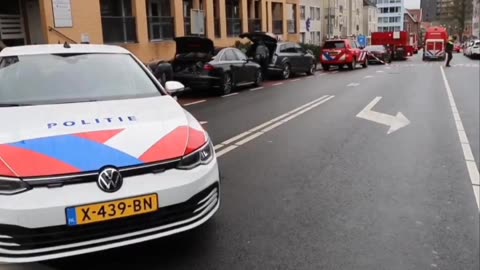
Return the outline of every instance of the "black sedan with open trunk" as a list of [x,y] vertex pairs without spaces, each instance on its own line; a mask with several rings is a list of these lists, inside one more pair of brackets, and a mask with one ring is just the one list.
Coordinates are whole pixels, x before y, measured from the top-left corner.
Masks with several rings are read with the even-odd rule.
[[172,63],[174,74],[174,80],[181,82],[187,87],[194,90],[212,90],[222,95],[230,93],[236,86],[251,84],[259,85],[262,84],[263,78],[260,65],[248,59],[244,53],[235,48],[231,48],[215,49],[211,39],[200,37],[175,37],[176,47],[176,53],[175,58]]

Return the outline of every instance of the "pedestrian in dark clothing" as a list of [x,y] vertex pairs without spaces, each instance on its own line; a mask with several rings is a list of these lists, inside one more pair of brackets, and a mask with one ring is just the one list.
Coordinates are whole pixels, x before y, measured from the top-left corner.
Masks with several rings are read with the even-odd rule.
[[255,49],[255,61],[260,64],[262,68],[262,72],[265,74],[267,70],[268,66],[269,58],[269,53],[270,55],[268,48],[262,40],[261,40],[255,45],[257,45]]
[[446,49],[447,57],[446,67],[450,67],[450,63],[453,57],[454,43],[454,41],[451,37],[446,45]]

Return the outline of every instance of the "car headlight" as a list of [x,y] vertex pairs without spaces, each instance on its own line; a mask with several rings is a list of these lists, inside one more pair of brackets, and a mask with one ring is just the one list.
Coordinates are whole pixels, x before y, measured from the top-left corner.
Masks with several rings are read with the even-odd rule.
[[29,186],[24,182],[18,179],[12,178],[0,177],[0,195],[11,195],[23,192],[29,189]]
[[182,158],[177,166],[178,169],[192,169],[200,165],[204,165],[209,163],[212,161],[214,154],[214,148],[210,140],[204,146],[192,153]]

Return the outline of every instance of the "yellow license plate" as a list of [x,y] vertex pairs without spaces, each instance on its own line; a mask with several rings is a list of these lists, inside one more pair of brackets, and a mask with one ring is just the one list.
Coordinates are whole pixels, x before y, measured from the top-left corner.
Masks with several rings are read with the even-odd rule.
[[73,226],[99,222],[120,218],[143,214],[158,210],[158,201],[157,194],[152,194],[143,196],[125,199],[82,206],[72,207],[66,209],[67,223],[69,226]]

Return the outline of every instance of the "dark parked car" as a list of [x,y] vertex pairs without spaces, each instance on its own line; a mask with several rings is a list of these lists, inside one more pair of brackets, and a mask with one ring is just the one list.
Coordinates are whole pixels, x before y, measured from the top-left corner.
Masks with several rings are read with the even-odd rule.
[[247,52],[247,56],[251,58],[255,58],[256,47],[258,44],[263,42],[268,48],[269,52],[269,60],[266,69],[269,75],[280,75],[284,79],[288,79],[293,73],[306,73],[310,75],[314,74],[316,67],[316,61],[314,56],[311,52],[304,49],[298,44],[291,42],[280,42],[276,39],[268,34],[263,32],[257,32],[253,33],[245,33],[240,35],[241,38],[247,38],[254,43]]
[[194,90],[200,89],[207,90],[213,89],[220,94],[229,94],[236,86],[249,84],[262,85],[263,77],[260,65],[254,62],[249,60],[245,54],[236,48],[231,48],[215,49],[211,39],[200,37],[175,37],[176,47],[176,53],[175,58],[172,62],[175,80]]
[[369,63],[383,63],[383,64],[392,62],[391,54],[385,45],[371,45],[366,47],[365,48],[365,49],[368,53],[367,58]]

